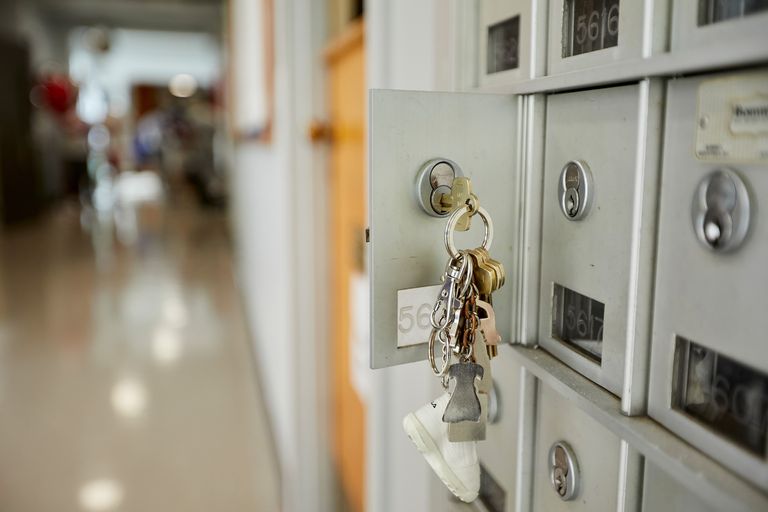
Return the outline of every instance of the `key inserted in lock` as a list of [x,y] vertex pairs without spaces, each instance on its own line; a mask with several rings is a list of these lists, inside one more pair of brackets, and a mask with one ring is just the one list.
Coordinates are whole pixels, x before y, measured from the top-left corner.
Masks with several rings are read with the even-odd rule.
[[435,217],[447,217],[453,210],[448,204],[454,181],[458,177],[464,177],[463,171],[457,163],[447,158],[437,158],[427,161],[421,168],[416,179],[416,194],[420,207],[429,215]]
[[435,158],[424,164],[417,175],[416,184],[416,194],[420,207],[429,215],[435,217],[446,217],[458,208],[467,204],[471,204],[473,210],[469,213],[462,216],[456,224],[455,229],[459,231],[467,231],[470,227],[470,219],[479,206],[478,198],[473,192],[470,178],[464,176],[460,167],[452,160],[445,158]]
[[745,183],[736,173],[728,169],[720,169],[709,174],[700,182],[695,193],[692,208],[693,227],[699,240],[704,246],[713,251],[724,252],[733,250],[740,246],[746,237],[749,228],[750,208],[749,197]]
[[594,196],[594,188],[591,173],[586,163],[582,161],[575,160],[567,163],[563,168],[560,175],[558,189],[558,196],[561,209],[568,220],[580,220],[588,213]]

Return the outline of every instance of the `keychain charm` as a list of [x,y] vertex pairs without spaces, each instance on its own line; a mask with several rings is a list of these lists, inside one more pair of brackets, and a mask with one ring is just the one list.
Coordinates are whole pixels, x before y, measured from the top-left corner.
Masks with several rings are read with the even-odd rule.
[[475,380],[483,377],[484,371],[483,367],[475,363],[469,362],[463,362],[454,364],[449,368],[448,377],[456,382],[454,388],[442,417],[442,421],[448,423],[456,423],[464,421],[469,421],[476,422],[480,419],[481,413],[481,407],[475,386]]

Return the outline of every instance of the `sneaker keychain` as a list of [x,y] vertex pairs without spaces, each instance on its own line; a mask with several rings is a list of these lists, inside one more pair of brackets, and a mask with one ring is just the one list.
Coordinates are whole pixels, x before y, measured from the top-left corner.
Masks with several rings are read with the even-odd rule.
[[[443,285],[431,314],[432,330],[429,341],[428,356],[433,372],[441,378],[445,393],[404,418],[403,425],[405,431],[440,479],[462,501],[471,502],[478,496],[480,484],[480,470],[475,441],[484,440],[492,381],[490,359],[496,355],[500,337],[496,329],[491,294],[504,284],[504,272],[501,263],[491,259],[488,252],[493,238],[493,226],[488,212],[477,204],[475,196],[451,214],[444,232],[444,242],[450,257],[443,278]],[[456,251],[452,235],[460,220],[468,227],[468,218],[478,213],[484,224],[485,231],[482,245],[479,249]],[[438,366],[435,352],[437,342],[440,346],[441,361]],[[448,392],[451,380],[454,384]],[[452,362],[454,355],[459,361]]]

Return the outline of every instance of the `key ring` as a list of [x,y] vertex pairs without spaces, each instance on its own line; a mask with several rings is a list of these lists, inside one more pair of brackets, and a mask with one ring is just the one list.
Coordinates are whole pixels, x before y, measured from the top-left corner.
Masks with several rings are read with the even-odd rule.
[[[454,231],[459,219],[465,214],[470,213],[473,208],[469,205],[464,205],[453,212],[448,221],[444,233],[444,240],[447,251],[452,258],[458,258],[460,254],[457,250],[454,243],[453,236]],[[482,218],[484,225],[484,236],[482,246],[485,250],[489,250],[493,240],[493,225],[489,213],[481,206],[477,206],[476,213]]]
[[450,350],[446,351],[447,342],[440,340],[443,345],[442,350],[442,368],[438,370],[434,350],[435,339],[441,331],[436,329],[433,329],[430,335],[428,346],[428,358],[432,369],[435,375],[440,376],[445,376],[448,368],[450,365]]

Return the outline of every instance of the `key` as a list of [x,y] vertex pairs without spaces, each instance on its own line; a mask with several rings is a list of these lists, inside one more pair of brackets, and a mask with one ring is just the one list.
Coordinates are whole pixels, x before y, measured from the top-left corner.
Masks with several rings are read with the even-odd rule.
[[475,380],[482,377],[484,373],[483,367],[477,363],[467,362],[460,362],[452,365],[448,371],[449,378],[454,380],[455,384],[442,418],[444,423],[456,423],[464,421],[479,421],[481,414],[481,406],[475,385]]
[[[470,177],[455,177],[451,186],[451,193],[444,195],[441,201],[441,205],[451,211],[455,210],[464,205],[472,198],[477,205],[477,197],[472,193]],[[471,214],[464,214],[458,221],[454,230],[461,231],[465,231],[470,230]]]
[[494,272],[496,277],[494,283],[495,281],[495,288],[491,291],[495,291],[499,289],[504,285],[505,281],[505,273],[503,265],[498,261],[491,258],[487,250],[482,247],[474,250],[475,251],[483,255],[485,259],[486,266],[490,267]]
[[485,339],[487,351],[489,358],[497,357],[498,352],[498,344],[501,343],[501,337],[496,327],[495,317],[495,313],[492,307],[489,303],[478,299],[477,303],[480,319],[480,329]]
[[448,437],[450,442],[477,441],[485,440],[486,436],[486,428],[490,395],[493,385],[490,360],[487,352],[486,345],[481,336],[476,336],[475,345],[475,362],[483,368],[483,375],[477,385],[477,395],[480,402],[481,412],[479,421],[466,421],[448,424]]
[[473,281],[477,287],[478,293],[482,296],[486,296],[491,294],[496,280],[496,274],[495,270],[487,265],[486,253],[482,253],[477,250],[472,250],[468,252],[474,263],[473,276]]

